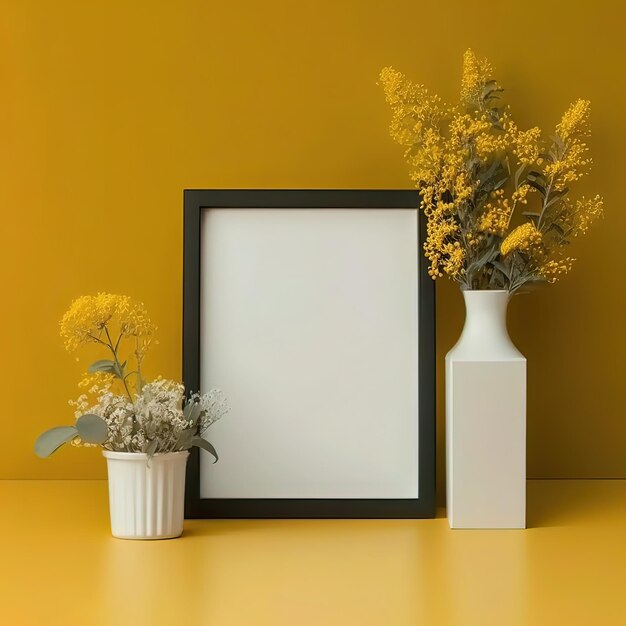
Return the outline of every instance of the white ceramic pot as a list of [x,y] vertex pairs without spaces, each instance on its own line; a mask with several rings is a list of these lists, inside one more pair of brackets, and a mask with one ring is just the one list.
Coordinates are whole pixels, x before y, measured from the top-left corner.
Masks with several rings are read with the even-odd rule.
[[183,529],[185,481],[186,465],[189,453],[184,451],[154,455],[149,461],[145,453],[114,452],[105,450],[102,454],[107,458],[108,472],[111,529],[113,536],[125,539],[165,539],[181,536]]
[[447,513],[451,528],[525,528],[526,502],[526,360],[513,344],[507,332],[506,317],[509,295],[508,291],[484,290],[463,290],[466,307],[466,320],[460,339],[446,357],[446,415]]

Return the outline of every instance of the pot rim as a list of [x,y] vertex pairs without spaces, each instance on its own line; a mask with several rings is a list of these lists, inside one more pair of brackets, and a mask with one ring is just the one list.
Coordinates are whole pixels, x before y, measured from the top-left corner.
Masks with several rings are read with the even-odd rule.
[[509,290],[505,289],[461,289],[462,294],[463,293],[510,293]]
[[[144,461],[148,459],[148,455],[146,453],[134,452],[112,451],[104,449],[102,451],[103,456],[108,459],[134,461]],[[152,460],[156,459],[165,461],[169,460],[173,461],[182,457],[180,456],[189,457],[189,451],[187,450],[178,451],[165,453],[158,453],[151,456]]]

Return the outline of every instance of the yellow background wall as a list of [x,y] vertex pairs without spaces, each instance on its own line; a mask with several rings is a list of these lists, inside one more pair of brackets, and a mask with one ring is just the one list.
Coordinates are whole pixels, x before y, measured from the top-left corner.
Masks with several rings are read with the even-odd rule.
[[[327,0],[305,3],[283,0],[220,2],[213,0],[144,1],[10,0],[0,8],[0,143],[1,270],[2,446],[0,472],[2,478],[92,478],[106,475],[103,460],[95,450],[66,450],[44,462],[32,454],[33,439],[44,428],[72,420],[67,401],[88,358],[77,362],[63,350],[56,323],[74,296],[100,290],[127,293],[144,300],[160,328],[160,343],[151,356],[152,373],[175,377],[180,375],[181,311],[182,189],[190,187],[263,187],[396,188],[409,186],[400,151],[387,136],[388,111],[376,83],[379,68],[390,63],[450,99],[457,94],[463,49],[470,46],[493,61],[520,124],[552,127],[570,101],[579,96],[593,100],[595,174],[589,187],[606,195],[607,216],[575,250],[581,262],[563,283],[514,300],[510,317],[511,334],[529,360],[528,467],[530,477],[626,477],[626,420],[624,415],[623,350],[625,345],[623,247],[626,214],[620,194],[626,158],[623,8],[558,0],[476,5],[462,0],[448,2]],[[455,286],[441,281],[438,292],[439,414],[439,469],[443,469],[443,406],[441,358],[458,337],[463,317],[461,297]]]

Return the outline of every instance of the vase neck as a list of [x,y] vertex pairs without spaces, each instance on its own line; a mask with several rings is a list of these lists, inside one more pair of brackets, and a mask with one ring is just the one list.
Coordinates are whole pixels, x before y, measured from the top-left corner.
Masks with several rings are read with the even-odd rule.
[[482,334],[487,333],[491,335],[508,336],[506,315],[508,307],[509,295],[508,291],[474,290],[464,290],[463,294],[466,308],[466,317],[463,332],[471,334],[478,332]]
[[510,339],[507,328],[507,312],[509,297],[508,291],[494,290],[464,290],[463,294],[466,307],[466,315],[464,327],[460,338],[453,350],[456,358],[471,360],[506,360],[524,358]]

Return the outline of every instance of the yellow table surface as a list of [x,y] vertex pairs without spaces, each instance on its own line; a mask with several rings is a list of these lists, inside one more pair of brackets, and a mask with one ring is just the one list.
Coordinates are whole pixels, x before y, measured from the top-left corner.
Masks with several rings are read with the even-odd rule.
[[528,485],[529,530],[487,531],[449,530],[442,510],[435,520],[187,520],[182,539],[148,542],[116,540],[109,535],[106,481],[0,481],[0,624],[9,626],[52,625],[97,625],[318,626],[457,626],[626,625],[626,481],[530,481]]

